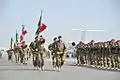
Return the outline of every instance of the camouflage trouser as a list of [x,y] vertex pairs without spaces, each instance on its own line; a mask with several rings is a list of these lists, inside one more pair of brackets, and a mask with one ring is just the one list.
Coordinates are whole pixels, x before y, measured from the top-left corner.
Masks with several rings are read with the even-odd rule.
[[31,54],[33,62],[35,59],[36,54],[37,52],[33,49],[31,49]]
[[84,59],[83,58],[83,54],[82,50],[78,49],[77,48],[76,55],[77,61],[77,65],[83,64],[82,63]]
[[10,52],[8,52],[8,60],[14,61],[13,60],[13,54]]
[[120,55],[117,54],[113,55],[113,68],[119,68],[119,56]]
[[[57,52],[57,55],[55,52],[54,57],[54,61],[56,61],[56,65],[59,65],[60,64],[61,66],[64,65],[65,59],[65,54],[62,52]],[[58,61],[60,61],[60,63],[58,63]],[[58,54],[59,53],[61,54]],[[58,59],[59,59],[60,60],[58,60]]]
[[85,64],[85,54],[86,53],[82,52],[80,54],[80,64]]
[[32,52],[32,59],[34,62],[35,58],[35,52]]
[[120,55],[118,53],[118,67],[120,70]]
[[88,53],[88,65],[92,65],[92,57],[91,53]]
[[84,55],[84,63],[87,64],[88,64],[87,57],[87,52],[85,52]]
[[19,60],[19,52],[16,52],[14,53],[16,62],[16,64]]
[[65,59],[65,54],[63,53],[60,55],[61,59],[61,65],[64,65]]
[[44,64],[44,57],[43,53],[40,53],[41,65],[42,67]]
[[56,53],[55,52],[51,52],[52,54],[51,53],[52,57],[52,63],[54,69],[56,66],[55,61],[56,63]]
[[28,59],[27,51],[25,50],[23,50],[23,65],[24,63],[27,64],[27,57]]
[[34,52],[33,55],[32,59],[33,57],[33,64],[38,60],[41,62],[38,64],[39,63],[35,64],[42,68],[44,64],[44,57],[42,53],[38,53]]
[[107,59],[106,56],[107,56],[105,52],[102,56],[103,57],[102,61],[103,65],[103,67],[106,67],[107,63]]
[[78,66],[79,65],[81,61],[80,60],[80,53],[78,51],[76,54],[77,62]]

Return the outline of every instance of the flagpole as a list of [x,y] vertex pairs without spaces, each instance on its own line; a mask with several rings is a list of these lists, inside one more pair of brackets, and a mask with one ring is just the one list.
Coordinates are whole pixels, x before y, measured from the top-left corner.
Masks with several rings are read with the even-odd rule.
[[25,25],[22,25],[22,30],[21,34],[23,37],[23,42],[24,40],[23,31],[25,27]]
[[[41,22],[42,22],[42,16],[43,10],[41,10],[41,16],[40,14],[41,18]],[[40,33],[39,31],[38,38],[39,40],[40,34]],[[39,27],[41,27],[41,23],[40,25]],[[40,31],[40,28],[39,29]]]
[[11,50],[12,48],[13,42],[13,38],[11,36],[10,45]]

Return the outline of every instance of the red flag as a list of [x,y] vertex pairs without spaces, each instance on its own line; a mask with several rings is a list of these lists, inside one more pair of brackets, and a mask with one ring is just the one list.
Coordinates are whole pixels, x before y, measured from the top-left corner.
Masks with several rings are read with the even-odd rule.
[[22,35],[23,35],[27,34],[27,30],[25,28],[23,24],[22,27]]
[[23,40],[23,35],[20,35],[20,42],[24,41]]
[[25,30],[21,33],[24,35],[27,34],[27,30]]
[[44,31],[45,30],[47,26],[44,24],[43,23],[40,27],[40,32]]
[[21,43],[22,45],[25,44],[25,41],[22,41]]

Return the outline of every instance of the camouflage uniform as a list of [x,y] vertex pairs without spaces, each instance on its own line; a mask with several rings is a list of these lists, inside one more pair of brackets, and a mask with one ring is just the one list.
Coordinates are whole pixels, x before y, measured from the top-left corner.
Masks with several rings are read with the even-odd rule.
[[57,52],[56,49],[56,45],[55,45],[57,41],[55,40],[58,38],[54,38],[54,42],[49,45],[48,48],[51,52],[52,58],[52,64],[54,69],[56,66],[55,64],[56,60],[55,62],[56,58],[55,60]]
[[61,62],[61,67],[64,63],[65,59],[65,55],[66,47],[64,43],[60,40],[59,40],[55,43],[57,44],[55,44],[57,49],[56,49],[58,54],[58,52],[62,53],[60,54]]
[[24,44],[21,46],[23,51],[23,57],[22,55],[23,59],[23,64],[27,64],[26,60],[27,62],[27,56],[28,58],[27,53],[27,48],[28,50],[27,45],[28,44]]
[[32,54],[32,58],[34,62],[35,59],[35,55],[36,49],[36,45],[35,41],[33,42],[31,42],[29,46]]
[[9,49],[8,51],[7,49],[8,59],[9,60],[14,61],[12,60],[14,52],[13,49]]
[[82,56],[81,54],[83,50],[82,46],[82,42],[78,42],[80,43],[76,45],[76,53],[77,61],[77,65],[80,65],[81,64],[81,60]]
[[19,47],[17,43],[15,48],[14,46],[14,52],[16,63],[19,61]]
[[44,39],[41,35],[39,39],[40,40],[38,40],[36,45],[37,45],[38,52],[40,56],[41,63],[40,66],[41,64],[41,68],[43,71],[42,67],[44,66],[44,51],[45,47],[44,49],[45,37]]

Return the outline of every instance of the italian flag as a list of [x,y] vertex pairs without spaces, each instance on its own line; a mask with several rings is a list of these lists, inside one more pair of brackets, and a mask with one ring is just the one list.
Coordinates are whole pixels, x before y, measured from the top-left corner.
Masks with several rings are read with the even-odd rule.
[[24,39],[24,37],[28,32],[25,28],[23,24],[22,26],[22,32],[20,36],[20,43],[22,43]]
[[42,24],[42,10],[41,12],[40,18],[38,22],[38,27],[36,31],[36,36],[37,36],[48,27],[44,24]]

